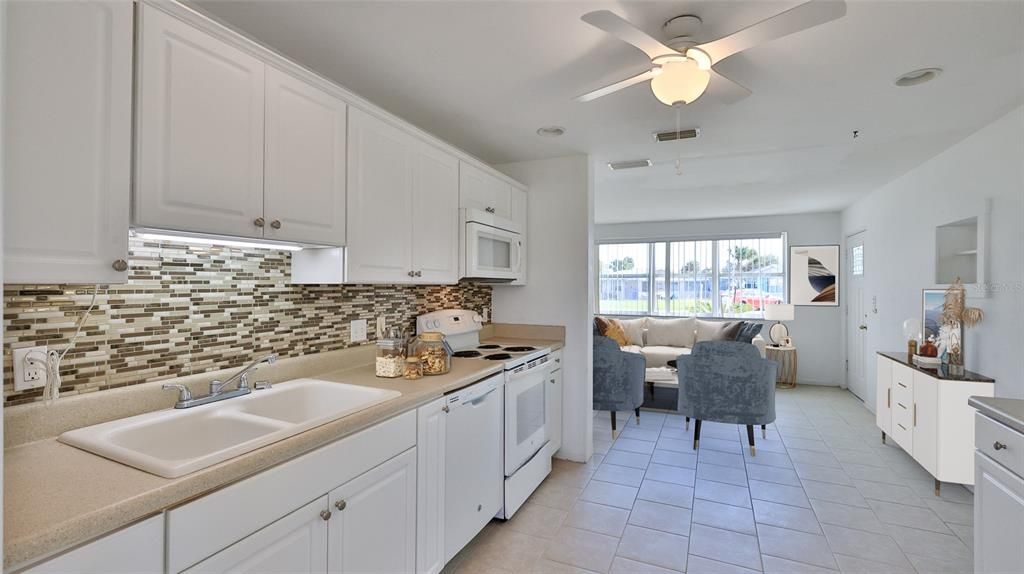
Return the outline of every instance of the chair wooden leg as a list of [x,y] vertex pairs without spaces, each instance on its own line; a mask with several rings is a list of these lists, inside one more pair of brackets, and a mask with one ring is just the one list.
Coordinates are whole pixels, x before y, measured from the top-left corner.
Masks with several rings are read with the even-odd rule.
[[701,423],[701,419],[695,419],[693,449],[696,450],[698,449],[700,435]]
[[638,407],[636,408],[635,409],[635,413],[637,424],[639,424],[640,412],[640,408]]
[[755,447],[754,430],[753,425],[746,425],[747,434],[749,446],[750,448],[751,456],[755,456]]
[[685,417],[685,423],[684,430],[688,430],[689,428],[690,421],[690,417]]
[[767,438],[766,433],[766,425],[761,425],[762,433],[762,438],[765,439]]
[[611,424],[611,428],[613,432],[617,429],[616,411],[612,410],[611,412],[610,410]]

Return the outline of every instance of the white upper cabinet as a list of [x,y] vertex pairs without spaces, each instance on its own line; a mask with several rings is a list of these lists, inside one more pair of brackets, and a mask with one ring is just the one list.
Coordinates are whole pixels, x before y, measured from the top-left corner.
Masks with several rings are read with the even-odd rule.
[[130,196],[133,9],[131,2],[7,2],[6,42],[3,48],[7,68],[4,89],[4,216],[3,220],[5,283],[118,283],[127,281],[128,237],[128,215]]
[[347,283],[456,283],[458,276],[458,159],[422,141],[405,131],[356,108],[351,108],[349,114],[348,169]]
[[346,105],[344,101],[304,81],[271,67],[266,68],[266,140],[264,214],[265,221],[264,236],[270,239],[333,245],[345,245]]
[[458,279],[458,239],[459,235],[458,200],[459,162],[455,157],[423,142],[418,142],[414,149],[413,170],[413,188],[410,202],[413,224],[412,251],[416,282],[424,283],[456,283]]
[[356,108],[351,108],[349,117],[348,162],[348,229],[346,281],[350,283],[407,283],[413,281],[411,211],[409,203],[412,184],[413,140],[408,134]]
[[137,171],[133,222],[140,226],[206,233],[262,237],[263,218],[264,128],[264,62],[146,3],[141,3],[137,82]]
[[512,185],[506,181],[493,174],[484,171],[464,161],[460,165],[460,197],[459,204],[461,208],[474,209],[487,212],[506,219],[512,219]]

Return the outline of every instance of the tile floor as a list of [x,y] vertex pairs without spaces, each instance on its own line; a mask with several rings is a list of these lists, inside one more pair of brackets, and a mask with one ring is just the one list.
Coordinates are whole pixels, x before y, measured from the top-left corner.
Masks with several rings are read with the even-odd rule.
[[960,485],[944,484],[940,498],[933,495],[933,478],[894,444],[882,445],[872,416],[853,395],[838,389],[803,386],[777,392],[777,422],[769,426],[766,440],[757,431],[757,456],[748,453],[744,427],[704,422],[699,452],[692,451],[692,434],[679,415],[643,411],[639,423],[627,413],[619,414],[620,430],[613,439],[607,412],[594,413],[595,457],[586,465],[557,460],[552,474],[509,522],[492,521],[445,569],[453,573],[526,572],[673,573],[944,572],[972,571],[973,495]]

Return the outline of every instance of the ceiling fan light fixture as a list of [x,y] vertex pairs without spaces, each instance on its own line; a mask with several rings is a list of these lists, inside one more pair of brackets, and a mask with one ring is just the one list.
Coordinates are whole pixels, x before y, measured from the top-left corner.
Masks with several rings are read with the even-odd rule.
[[661,66],[659,65],[654,65],[650,71],[651,75],[655,77],[661,75],[663,71]]
[[700,69],[696,61],[689,59],[681,61],[672,61],[662,65],[662,73],[651,80],[651,89],[657,99],[666,105],[671,106],[681,103],[689,104],[701,96],[707,87],[710,80],[710,71]]
[[699,48],[691,47],[686,50],[685,55],[692,60],[696,62],[698,68],[702,70],[710,70],[712,65],[712,61],[709,55]]

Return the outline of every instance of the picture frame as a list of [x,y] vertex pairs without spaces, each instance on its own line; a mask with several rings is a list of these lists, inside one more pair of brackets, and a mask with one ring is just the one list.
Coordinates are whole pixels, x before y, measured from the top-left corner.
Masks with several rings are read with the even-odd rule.
[[964,328],[962,324],[952,328],[952,333],[943,333],[940,320],[945,300],[946,289],[922,289],[922,342],[928,340],[930,336],[938,346],[948,343],[943,338],[949,338],[950,334],[955,336],[958,343],[962,345]]
[[790,245],[789,258],[789,289],[790,303],[797,306],[838,307],[840,303],[841,272],[840,247],[837,243],[824,245]]

